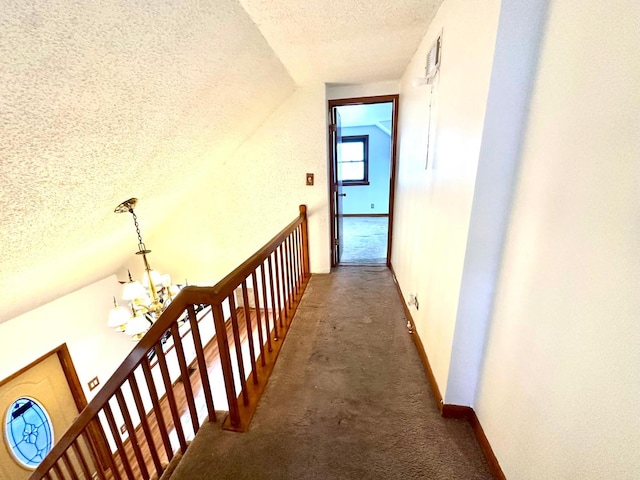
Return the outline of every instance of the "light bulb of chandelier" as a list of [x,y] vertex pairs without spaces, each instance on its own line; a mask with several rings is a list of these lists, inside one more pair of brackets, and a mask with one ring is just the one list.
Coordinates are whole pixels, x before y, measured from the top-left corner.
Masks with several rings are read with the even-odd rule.
[[180,287],[176,285],[169,285],[167,288],[169,292],[170,297],[175,297],[180,291]]
[[142,283],[145,288],[149,289],[150,287],[149,277],[150,275],[152,280],[156,290],[161,289],[163,285],[162,281],[163,279],[161,274],[155,270],[147,271],[143,278],[143,282]]
[[116,328],[122,332],[132,316],[131,310],[127,307],[121,306],[116,303],[114,297],[114,306],[110,311],[108,319],[107,326],[111,328]]
[[129,320],[124,331],[125,334],[133,337],[140,335],[144,333],[148,330],[151,325],[149,321],[144,316],[140,316],[136,315]]
[[139,298],[143,298],[148,296],[147,292],[144,286],[138,281],[131,281],[124,284],[122,298],[128,301],[132,301]]
[[168,274],[162,274],[161,277],[161,283],[163,287],[170,287],[171,285],[171,276]]

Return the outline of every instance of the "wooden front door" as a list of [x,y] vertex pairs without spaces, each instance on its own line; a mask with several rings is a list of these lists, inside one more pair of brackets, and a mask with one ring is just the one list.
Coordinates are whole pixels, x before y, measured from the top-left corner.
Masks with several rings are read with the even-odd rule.
[[[47,442],[55,443],[72,423],[86,403],[86,399],[81,389],[66,346],[62,345],[4,380],[0,381],[0,413],[2,421],[2,434],[0,438],[0,480],[19,480],[29,478],[33,470],[23,463],[30,458],[36,463]],[[43,416],[40,406],[44,409],[52,425],[52,438],[47,438],[49,430],[41,424]],[[26,399],[19,403],[14,403],[20,399]],[[11,453],[17,450],[25,453]]]

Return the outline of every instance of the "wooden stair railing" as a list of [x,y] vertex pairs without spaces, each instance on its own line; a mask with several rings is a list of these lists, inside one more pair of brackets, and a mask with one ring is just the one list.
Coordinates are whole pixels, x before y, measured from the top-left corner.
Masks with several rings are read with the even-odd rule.
[[[299,216],[262,248],[213,287],[185,286],[102,388],[62,436],[29,479],[73,479],[130,480],[158,478],[178,451],[184,454],[189,440],[205,421],[216,421],[215,396],[225,398],[229,414],[223,427],[240,432],[247,429],[310,276],[306,206],[301,205]],[[217,348],[218,355],[212,358],[207,349]],[[223,382],[224,395],[215,389]],[[215,381],[216,370],[223,380]],[[247,336],[244,344],[241,330]]]

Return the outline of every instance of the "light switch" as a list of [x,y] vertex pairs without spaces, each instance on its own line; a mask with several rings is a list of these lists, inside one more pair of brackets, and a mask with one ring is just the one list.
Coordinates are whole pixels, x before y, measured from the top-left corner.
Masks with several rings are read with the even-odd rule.
[[309,186],[313,186],[314,184],[314,174],[312,173],[307,173],[306,176],[306,185]]

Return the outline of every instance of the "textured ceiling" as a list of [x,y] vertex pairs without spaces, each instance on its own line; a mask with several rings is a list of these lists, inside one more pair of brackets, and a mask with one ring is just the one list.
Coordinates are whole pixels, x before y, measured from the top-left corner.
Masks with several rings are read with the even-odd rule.
[[307,0],[239,0],[294,79],[299,84],[307,84],[319,80],[329,83],[357,84],[399,79],[425,33],[442,0],[406,0],[400,1],[340,0],[311,1]]
[[274,0],[181,0],[74,2],[63,0],[36,2],[3,0],[0,18],[0,183],[0,322],[117,271],[136,249],[131,219],[112,213],[117,204],[133,195],[141,199],[138,210],[145,236],[169,214],[196,179],[204,178],[246,139],[294,91],[296,84],[315,82],[358,83],[399,78],[420,41],[440,1],[373,2],[352,0],[321,2]]

